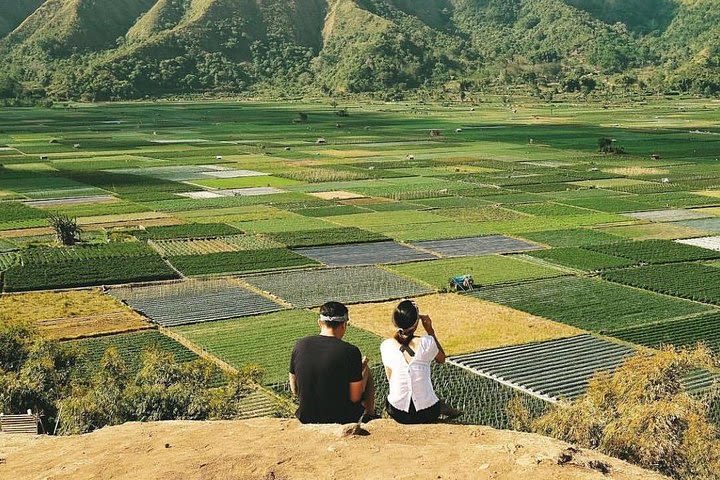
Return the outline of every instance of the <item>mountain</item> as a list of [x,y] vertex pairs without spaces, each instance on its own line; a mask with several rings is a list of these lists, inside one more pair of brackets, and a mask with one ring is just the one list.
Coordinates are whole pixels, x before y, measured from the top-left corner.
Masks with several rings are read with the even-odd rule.
[[720,10],[713,0],[0,0],[0,59],[6,67],[0,75],[0,98],[25,95],[92,99],[131,98],[179,93],[265,91],[280,94],[311,91],[338,92],[378,92],[387,97],[398,96],[409,89],[473,89],[515,84],[535,89],[554,83],[568,91],[587,91],[609,85],[653,91],[687,91],[708,94],[720,93]]

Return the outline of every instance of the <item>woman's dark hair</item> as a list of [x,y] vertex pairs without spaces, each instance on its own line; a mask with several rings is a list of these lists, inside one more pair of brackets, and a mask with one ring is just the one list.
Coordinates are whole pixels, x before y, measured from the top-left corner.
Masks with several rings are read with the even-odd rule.
[[393,323],[398,329],[395,335],[395,339],[402,345],[407,346],[414,337],[414,331],[408,333],[407,330],[415,326],[419,318],[419,311],[416,304],[410,300],[402,300],[393,313]]

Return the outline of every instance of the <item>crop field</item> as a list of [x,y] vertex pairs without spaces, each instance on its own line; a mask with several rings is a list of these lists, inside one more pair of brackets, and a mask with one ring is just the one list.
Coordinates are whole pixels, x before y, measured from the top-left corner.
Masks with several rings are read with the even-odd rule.
[[168,258],[171,264],[186,276],[211,275],[215,274],[252,272],[318,265],[316,261],[285,248],[272,248],[266,249],[249,250],[232,252],[220,252],[201,255],[191,255],[173,256]]
[[565,272],[548,266],[536,264],[526,260],[511,256],[485,255],[486,256],[450,258],[398,265],[393,265],[386,268],[392,271],[428,284],[439,290],[448,288],[450,278],[461,275],[472,275],[476,286],[519,282],[523,280],[552,277],[565,274]]
[[165,280],[177,278],[177,274],[159,256],[153,255],[142,256],[107,258],[92,258],[79,261],[56,261],[49,263],[38,262],[12,266],[4,274],[4,288],[7,292],[51,289],[139,282],[157,280]]
[[[0,143],[13,150],[0,151],[0,268],[2,283],[0,321],[32,320],[50,338],[102,337],[81,340],[96,353],[115,343],[131,361],[142,345],[157,342],[184,361],[197,356],[157,331],[115,334],[151,326],[119,300],[234,366],[257,363],[267,370],[264,382],[284,389],[289,352],[298,337],[316,331],[315,311],[297,310],[336,300],[351,304],[351,337],[376,364],[378,339],[393,333],[388,319],[396,299],[414,297],[433,318],[449,352],[456,355],[604,332],[638,345],[707,343],[717,349],[716,319],[720,297],[720,248],[713,236],[720,234],[719,105],[695,98],[651,99],[647,104],[569,104],[524,98],[511,107],[489,95],[480,105],[354,101],[338,129],[337,108],[322,99],[271,104],[240,102],[96,104],[3,110]],[[516,395],[539,412],[545,402],[453,364],[434,369],[439,393],[467,413],[462,422],[507,426],[507,402]],[[58,214],[74,217],[84,229],[76,246],[60,246],[48,220]],[[478,288],[469,295],[443,294],[450,276],[472,274]],[[249,413],[274,411],[275,401],[259,391],[250,402]],[[627,154],[604,154],[597,151],[599,138],[615,138]],[[95,291],[63,292],[59,289],[107,286],[111,296]],[[577,364],[592,362],[592,353],[580,353]],[[295,123],[300,111],[308,121]]]
[[78,369],[80,375],[87,376],[92,375],[99,365],[101,359],[108,348],[116,348],[132,374],[140,368],[140,354],[146,349],[157,349],[171,353],[177,361],[181,363],[198,360],[199,356],[179,343],[155,330],[136,332],[70,341],[68,344],[76,346],[83,355],[83,360]]
[[658,348],[664,345],[673,345],[677,347],[693,347],[699,344],[704,344],[715,352],[720,352],[720,313],[716,312],[706,315],[693,316],[689,318],[663,322],[613,331],[608,334],[625,341],[653,348]]
[[587,330],[601,331],[645,324],[711,310],[709,306],[631,288],[596,279],[573,277],[559,277],[521,284],[488,288],[475,291],[471,295],[533,314]]
[[710,250],[695,246],[664,240],[646,240],[648,241],[616,243],[597,245],[586,247],[587,249],[614,256],[623,257],[638,262],[657,264],[703,260],[710,260],[720,258],[720,252]]
[[720,305],[720,269],[712,266],[695,263],[680,263],[667,265],[651,265],[628,269],[609,271],[603,274],[604,278],[611,281],[649,290],[702,302]]
[[172,326],[184,324],[218,320],[242,316],[262,314],[282,309],[279,304],[246,289],[232,280],[193,280],[177,283],[136,287],[123,287],[109,290],[111,295],[129,305],[134,309],[143,313],[156,323],[165,326]]
[[[434,326],[445,350],[450,356],[493,347],[513,345],[571,336],[581,333],[578,329],[503,306],[465,295],[451,294],[435,294],[414,299],[423,314],[428,314],[432,317]],[[351,324],[374,333],[384,338],[389,338],[396,332],[391,320],[391,315],[398,303],[397,301],[386,302],[358,304],[349,307]]]
[[151,327],[144,319],[113,298],[96,290],[82,291],[29,293],[0,296],[0,322],[29,322],[35,325],[47,339],[68,339],[145,329]]
[[[502,429],[511,428],[511,420],[508,411],[508,407],[511,402],[518,403],[523,406],[531,418],[540,416],[549,405],[545,401],[485,377],[478,375],[458,366],[447,363],[442,365],[432,364],[432,381],[436,394],[452,406],[464,412],[462,416],[452,422],[454,423],[484,425]],[[375,368],[373,373],[379,398],[386,398],[388,390],[388,385],[384,370],[381,366]]]
[[367,267],[353,267],[276,273],[250,276],[244,278],[248,283],[297,307],[315,307],[332,300],[348,303],[355,303],[393,299],[432,293],[432,290],[413,281],[373,266]]
[[565,247],[563,248],[556,248],[534,252],[529,252],[529,256],[566,267],[592,272],[600,271],[605,269],[623,267],[631,265],[636,262],[629,259],[593,251],[577,247]]
[[370,243],[300,248],[294,250],[295,252],[329,266],[373,265],[378,264],[409,262],[436,258],[434,255],[389,241],[387,242],[376,242]]
[[555,401],[562,399],[574,399],[586,392],[588,380],[597,372],[614,370],[628,357],[634,353],[633,349],[625,345],[585,334],[578,336],[523,345],[484,350],[451,358],[452,363],[468,368],[482,375],[510,382],[522,389]]
[[416,242],[415,245],[420,248],[431,251],[443,256],[452,257],[467,255],[483,255],[497,253],[514,253],[540,249],[538,245],[524,241],[512,238],[496,235],[472,238],[461,238],[446,240]]
[[[269,385],[287,382],[290,357],[294,344],[299,338],[317,333],[317,314],[303,310],[289,310],[255,317],[241,318],[174,328],[175,332],[236,368],[251,364],[261,365],[264,372],[263,384]],[[345,339],[359,347],[364,354],[368,356],[371,366],[379,363],[379,353],[380,337],[350,325]]]

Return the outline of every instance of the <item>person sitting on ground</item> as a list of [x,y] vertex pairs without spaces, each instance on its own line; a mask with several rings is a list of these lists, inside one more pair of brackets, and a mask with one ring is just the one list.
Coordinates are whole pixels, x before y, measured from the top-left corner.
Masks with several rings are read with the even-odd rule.
[[347,306],[337,302],[328,302],[321,307],[319,322],[320,334],[300,339],[295,345],[291,358],[289,379],[292,393],[299,398],[299,407],[295,415],[303,423],[337,423],[342,424],[358,422],[362,417],[364,422],[376,418],[374,401],[375,391],[367,360],[357,347],[341,340],[346,332],[349,319]]
[[[394,311],[392,319],[397,331],[394,337],[386,340],[381,345],[381,354],[389,384],[389,391],[386,407],[389,415],[398,422],[404,424],[421,424],[437,422],[441,415],[449,419],[459,416],[463,413],[451,407],[436,396],[431,379],[431,365],[433,361],[444,364],[446,355],[435,334],[430,316],[421,315],[418,307],[413,300],[403,300]],[[418,337],[414,334],[421,322],[427,335]]]

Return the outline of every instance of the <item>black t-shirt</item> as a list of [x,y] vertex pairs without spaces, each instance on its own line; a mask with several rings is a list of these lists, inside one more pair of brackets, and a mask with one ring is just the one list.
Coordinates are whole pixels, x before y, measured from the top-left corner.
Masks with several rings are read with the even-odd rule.
[[297,418],[303,423],[352,423],[357,421],[364,412],[362,405],[350,402],[349,383],[362,381],[362,355],[358,348],[334,337],[316,335],[304,338],[297,342],[292,353],[290,369],[290,373],[295,375],[298,389],[299,407],[296,413]]

